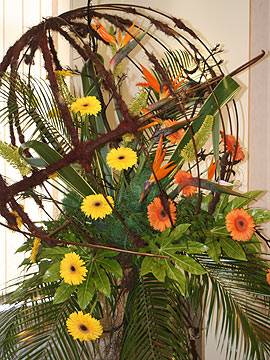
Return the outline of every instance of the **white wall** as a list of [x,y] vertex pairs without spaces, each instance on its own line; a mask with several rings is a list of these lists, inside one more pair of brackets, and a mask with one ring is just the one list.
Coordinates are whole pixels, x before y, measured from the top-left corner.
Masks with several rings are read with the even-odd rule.
[[[267,190],[269,191],[260,202],[260,206],[270,208],[270,127],[270,104],[269,100],[270,94],[270,60],[269,56],[270,42],[269,24],[270,22],[270,0],[251,0],[250,39],[250,53],[251,57],[256,56],[263,49],[267,52],[267,57],[257,65],[253,67],[250,72],[250,92],[249,107],[250,105],[249,138],[250,149],[249,156],[249,187]],[[267,233],[270,237],[270,225],[268,225]]]

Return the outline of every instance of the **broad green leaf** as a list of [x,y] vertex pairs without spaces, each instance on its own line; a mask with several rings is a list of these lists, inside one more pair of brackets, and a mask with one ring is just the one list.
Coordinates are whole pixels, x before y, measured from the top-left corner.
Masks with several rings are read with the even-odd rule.
[[[101,100],[103,96],[100,87],[100,79],[94,68],[93,63],[89,60],[84,64],[82,72],[82,79],[83,91],[85,96],[94,95],[100,100]],[[96,156],[95,159],[96,163],[95,163],[98,174],[104,183],[106,182],[109,185],[113,186],[112,172],[108,165],[107,166],[106,157],[109,150],[109,145],[107,144],[95,152]],[[91,118],[91,123],[94,128],[94,132],[97,134],[104,134],[110,131],[110,127],[106,115],[106,111],[103,112],[104,108],[100,113],[92,119]]]
[[216,192],[226,194],[235,196],[240,197],[246,197],[246,194],[241,194],[241,193],[234,190],[229,186],[222,185],[216,182],[211,181],[204,179],[200,179],[200,182],[198,178],[191,178],[189,181],[190,185],[198,187],[200,184],[200,187],[204,189],[209,190],[212,192]]
[[171,231],[170,229],[165,230],[162,234],[158,237],[160,241],[160,253],[163,253],[161,252],[172,248],[177,245],[171,245],[172,242],[180,240],[180,239],[190,226],[190,224],[181,224]]
[[229,202],[227,207],[226,209],[228,212],[235,208],[240,208],[245,206],[249,204],[254,200],[263,195],[265,192],[261,190],[257,190],[253,191],[247,192],[242,195],[245,197],[238,197]]
[[191,241],[187,241],[186,246],[186,252],[189,254],[198,254],[206,252],[208,249],[208,247],[204,244],[200,242],[189,240]]
[[99,259],[115,257],[119,254],[119,252],[110,250],[99,250],[95,256],[95,259],[99,260]]
[[175,267],[168,265],[166,271],[168,277],[173,280],[177,282],[181,291],[182,294],[185,295],[186,285],[186,278],[183,272]]
[[226,207],[228,203],[229,195],[227,194],[222,194],[221,193],[220,198],[215,210],[214,215],[215,218],[218,218],[220,214],[223,216],[224,210]]
[[93,279],[97,290],[103,293],[105,294],[103,295],[109,296],[111,292],[110,280],[109,279],[105,271],[96,264],[94,266]]
[[253,218],[255,223],[258,224],[265,223],[270,221],[270,211],[258,208],[251,208],[253,209],[249,209],[248,212]]
[[51,259],[58,258],[63,258],[65,254],[72,252],[72,248],[62,247],[54,246],[56,247],[43,247],[40,254],[41,258],[47,258]]
[[179,240],[181,237],[187,230],[190,226],[190,224],[181,224],[177,226],[172,230],[172,231],[169,236],[169,238],[171,242]]
[[81,75],[83,90],[84,96],[94,96],[99,97],[98,88],[98,80],[94,81],[96,77],[93,66],[92,62],[88,61],[87,60],[82,69]]
[[152,267],[154,260],[154,258],[146,256],[145,256],[142,262],[141,266],[140,275],[143,276],[151,272],[152,272]]
[[[90,185],[84,180],[72,166],[68,166],[63,168],[57,172],[60,177],[66,184],[83,197],[93,193],[94,191]],[[55,163],[63,158],[57,151],[53,149],[48,145],[38,141],[34,140],[25,143],[21,147],[21,155],[23,156],[23,150],[32,149],[45,161],[46,165],[50,165]],[[31,158],[24,157],[24,158],[30,165],[37,166],[31,163]]]
[[219,113],[217,113],[214,118],[212,133],[213,150],[216,166],[216,171],[219,176],[220,169],[219,156],[219,151],[220,133],[220,117]]
[[43,281],[48,282],[52,282],[56,281],[60,279],[60,264],[61,263],[57,262],[55,263],[49,267],[43,276]]
[[195,260],[189,256],[181,255],[174,255],[172,258],[180,268],[192,274],[199,275],[206,273],[206,270]]
[[89,268],[88,273],[86,280],[78,287],[77,295],[78,303],[81,309],[84,310],[89,304],[93,297],[95,293],[95,285],[93,280],[91,268],[90,270]]
[[207,247],[205,244],[198,242],[190,240],[188,240],[183,241],[179,244],[172,244],[168,243],[165,247],[161,245],[160,252],[161,253],[165,255],[172,255],[177,252],[184,252],[190,254],[196,254],[203,253],[207,251]]
[[228,236],[228,232],[226,228],[226,226],[221,226],[217,227],[214,227],[214,228],[210,230],[213,235],[222,236]]
[[15,253],[25,252],[31,249],[32,245],[31,245],[30,241],[25,242],[21,247],[20,245],[19,249],[18,247]]
[[217,239],[213,238],[214,239],[208,239],[206,240],[206,244],[208,248],[208,250],[207,252],[210,258],[212,258],[215,262],[219,262],[220,257],[221,253],[221,247],[219,242]]
[[123,276],[123,271],[121,266],[117,260],[105,258],[104,259],[99,261],[99,262],[104,269],[109,273],[111,273],[116,277],[118,278],[122,278]]
[[152,272],[155,277],[158,281],[163,282],[165,281],[166,273],[166,266],[164,262],[164,260],[160,259],[155,259],[152,264]]
[[247,261],[246,255],[243,249],[239,243],[238,242],[227,238],[228,239],[221,238],[220,240],[220,244],[225,254],[231,258],[239,260]]
[[53,302],[54,304],[58,304],[63,302],[69,299],[72,293],[75,291],[76,287],[74,286],[69,285],[63,282],[62,282],[58,288],[57,289],[55,293]]
[[262,250],[262,245],[263,245],[260,239],[255,235],[254,235],[250,241],[244,242],[242,246],[247,254],[261,254]]

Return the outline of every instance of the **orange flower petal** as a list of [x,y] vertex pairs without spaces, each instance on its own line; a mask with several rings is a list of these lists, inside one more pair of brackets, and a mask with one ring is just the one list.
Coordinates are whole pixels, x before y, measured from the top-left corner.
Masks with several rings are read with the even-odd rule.
[[228,153],[229,153],[234,157],[234,161],[240,161],[244,160],[245,156],[244,152],[241,146],[240,145],[239,140],[236,147],[236,138],[232,135],[225,135],[225,138],[223,132],[221,132],[222,137],[222,141],[225,141],[226,145],[226,149]]
[[161,231],[161,232],[168,228],[172,227],[172,224],[175,224],[176,218],[176,207],[174,203],[169,199],[168,201],[169,215],[166,211],[163,206],[160,198],[156,197],[148,206],[147,208],[148,218],[149,221],[151,226],[156,230]]
[[216,169],[216,165],[214,161],[213,160],[212,158],[211,163],[208,169],[208,180],[210,180],[214,177]]
[[122,46],[126,46],[133,38],[134,37],[136,37],[139,31],[139,29],[137,28],[135,28],[135,23],[133,23],[128,29],[126,33],[125,34],[122,44]]
[[111,44],[116,44],[116,40],[114,36],[108,33],[104,26],[96,19],[94,19],[94,23],[91,24],[91,26],[100,36],[103,40]]
[[142,127],[138,128],[138,131],[142,131],[152,127],[159,124],[160,122],[156,120],[154,121],[153,121],[150,123]]
[[142,65],[141,66],[143,73],[144,76],[148,83],[149,88],[150,87],[157,92],[160,93],[160,85],[158,81],[154,75],[147,69]]
[[170,162],[162,166],[166,153],[166,150],[163,150],[163,137],[161,134],[159,141],[154,160],[152,167],[153,171],[154,174],[151,175],[149,180],[151,181],[149,182],[155,182],[157,178],[158,181],[166,177],[176,166],[173,162]]
[[176,174],[174,180],[175,178],[175,183],[177,183],[179,185],[182,195],[186,197],[192,196],[197,190],[198,189],[194,186],[191,186],[190,183],[190,179],[192,179],[192,175],[188,172],[181,170],[179,170]]
[[[182,139],[185,133],[185,131],[184,129],[180,129],[176,131],[169,135],[167,135],[167,137],[171,144],[179,144]],[[163,125],[165,128],[169,128],[172,126],[176,125],[178,123],[176,120],[172,120],[168,119],[170,120],[164,120]]]
[[234,209],[230,212],[227,215],[225,221],[228,232],[230,233],[233,240],[242,241],[249,241],[252,237],[255,231],[255,224],[253,219],[251,215],[248,214],[245,210],[241,208],[242,209]]

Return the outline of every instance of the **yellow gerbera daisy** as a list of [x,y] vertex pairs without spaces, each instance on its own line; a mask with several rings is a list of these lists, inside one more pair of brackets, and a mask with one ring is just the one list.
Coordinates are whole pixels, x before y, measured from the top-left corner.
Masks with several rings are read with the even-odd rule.
[[127,169],[131,167],[137,163],[137,153],[130,148],[126,147],[120,147],[116,149],[112,149],[107,155],[107,162],[110,167],[119,170]]
[[99,100],[94,96],[89,96],[85,97],[79,98],[77,100],[72,103],[70,108],[72,112],[78,113],[78,112],[82,115],[97,115],[101,110],[101,104]]
[[65,283],[72,285],[77,285],[81,284],[84,280],[87,272],[84,261],[80,258],[80,256],[73,252],[71,253],[65,254],[65,256],[61,262],[60,265],[60,275],[63,279]]
[[89,341],[98,339],[102,335],[103,331],[102,325],[101,325],[99,320],[96,319],[87,313],[85,314],[81,311],[75,312],[70,315],[66,322],[67,327],[68,331],[72,337],[76,340],[77,339],[81,341]]
[[103,218],[107,215],[111,214],[112,213],[112,209],[114,206],[114,201],[112,197],[107,195],[106,199],[103,194],[96,194],[94,195],[90,195],[85,197],[81,205],[81,209],[84,214],[94,219]]
[[57,76],[61,76],[65,77],[70,76],[74,76],[75,74],[72,70],[64,69],[60,70],[56,70],[55,73]]
[[40,248],[41,243],[41,239],[36,237],[33,242],[30,258],[30,260],[32,263],[36,263],[37,256]]

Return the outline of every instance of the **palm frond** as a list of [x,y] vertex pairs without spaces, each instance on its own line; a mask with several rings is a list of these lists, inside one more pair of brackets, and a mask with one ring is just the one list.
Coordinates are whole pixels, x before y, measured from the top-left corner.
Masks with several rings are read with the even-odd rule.
[[0,355],[1,359],[6,360],[14,359],[21,360],[29,359],[33,360],[48,359],[53,360],[68,359],[72,360],[85,359],[94,359],[94,355],[95,351],[93,347],[73,340],[68,333],[66,327],[66,320],[70,313],[74,311],[78,311],[78,306],[74,298],[71,297],[68,301],[58,305],[53,305],[52,301],[57,284],[49,283],[40,285],[39,275],[34,277],[22,285],[15,291],[5,297],[5,303],[9,305],[8,309],[0,312]]
[[215,327],[217,336],[221,347],[226,347],[227,359],[236,358],[242,353],[246,359],[253,360],[264,360],[269,359],[270,353],[270,290],[269,286],[266,282],[266,275],[267,263],[260,259],[255,257],[250,257],[248,262],[229,259],[224,259],[217,263],[207,257],[201,256],[197,258],[208,271],[208,277],[206,277],[204,286],[206,290],[203,297],[206,311],[206,319],[208,328],[211,323],[215,320]]
[[58,112],[56,103],[53,97],[52,92],[48,84],[44,81],[30,78],[27,84],[22,77],[14,79],[9,75],[5,75],[1,80],[0,88],[0,92],[3,104],[0,111],[0,121],[5,123],[9,122],[16,126],[19,124],[24,133],[31,133],[28,138],[35,139],[41,139],[46,142],[51,144],[55,149],[61,153],[67,152],[70,148],[69,136],[62,120]]
[[161,63],[164,69],[166,69],[169,73],[172,79],[174,79],[178,77],[180,73],[192,73],[196,72],[197,68],[197,65],[193,56],[188,52],[184,50],[176,49],[178,50],[168,51],[165,54],[165,58],[161,60]]
[[189,359],[189,343],[187,325],[185,315],[186,311],[183,305],[184,299],[178,292],[151,277],[145,277],[140,279],[128,298],[128,302],[126,308],[126,324],[124,332],[121,356],[121,360],[164,360],[166,359],[185,360]]

